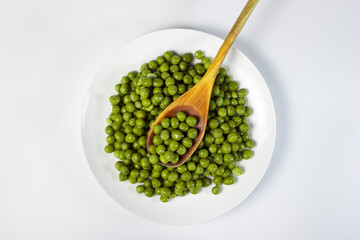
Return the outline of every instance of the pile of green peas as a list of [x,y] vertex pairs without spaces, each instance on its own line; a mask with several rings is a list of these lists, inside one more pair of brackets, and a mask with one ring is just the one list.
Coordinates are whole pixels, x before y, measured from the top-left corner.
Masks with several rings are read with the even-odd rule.
[[[250,127],[247,122],[247,118],[252,114],[252,110],[246,104],[247,89],[239,88],[239,84],[231,79],[225,68],[220,68],[214,85],[209,108],[208,121],[205,134],[197,149],[187,162],[177,168],[165,167],[156,162],[147,151],[146,146],[147,135],[150,128],[159,114],[174,100],[198,83],[211,64],[211,59],[198,49],[195,54],[187,53],[180,55],[168,51],[147,63],[142,64],[139,72],[133,71],[122,77],[120,83],[115,85],[116,95],[111,96],[109,100],[112,106],[112,111],[106,121],[108,126],[105,128],[107,145],[105,147],[105,153],[113,153],[118,160],[115,164],[115,168],[119,171],[119,181],[128,181],[133,184],[139,183],[135,190],[139,193],[143,193],[148,197],[159,194],[161,202],[166,202],[170,199],[179,196],[184,196],[189,193],[196,194],[204,187],[209,186],[212,181],[215,185],[212,189],[212,194],[218,194],[222,185],[232,185],[235,181],[235,176],[242,175],[243,169],[236,164],[253,156],[252,149],[255,145],[248,133]],[[194,63],[194,57],[200,61]]]
[[170,162],[173,163],[177,163],[182,155],[186,153],[189,148],[193,146],[193,141],[198,135],[198,130],[194,127],[197,123],[196,117],[192,116],[188,116],[183,112],[177,112],[176,117],[168,118],[166,117],[161,120],[160,124],[155,125],[153,129],[154,132],[153,143],[149,148],[149,152],[152,154],[149,158],[149,162],[152,164],[156,164],[160,161],[165,164]]

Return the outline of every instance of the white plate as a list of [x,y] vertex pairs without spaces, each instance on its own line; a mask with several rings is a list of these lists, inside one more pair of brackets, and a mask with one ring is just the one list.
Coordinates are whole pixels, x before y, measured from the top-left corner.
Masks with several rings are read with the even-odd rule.
[[138,70],[142,63],[150,61],[167,50],[173,50],[180,54],[187,52],[194,52],[198,49],[204,50],[206,56],[214,57],[223,40],[208,33],[187,29],[168,29],[147,34],[130,42],[117,51],[106,65],[102,69],[93,82],[85,100],[82,118],[82,136],[85,153],[91,169],[96,178],[109,195],[125,208],[143,217],[169,224],[187,224],[199,222],[211,219],[227,212],[239,204],[252,192],[263,176],[271,158],[275,142],[276,124],[273,102],[267,86],[261,75],[248,58],[233,46],[223,64],[235,81],[239,80],[240,86],[249,89],[248,103],[255,111],[249,119],[252,127],[251,134],[256,143],[254,150],[254,157],[249,160],[244,160],[237,164],[244,168],[244,174],[239,177],[233,186],[223,186],[221,194],[215,196],[211,192],[212,185],[203,189],[196,195],[189,194],[184,197],[177,197],[165,204],[156,197],[150,198],[137,194],[134,186],[128,182],[119,182],[117,172],[114,167],[116,159],[113,155],[104,153],[106,119],[111,111],[111,107],[108,100],[111,95],[115,94],[114,85],[118,83],[122,76],[133,70]]

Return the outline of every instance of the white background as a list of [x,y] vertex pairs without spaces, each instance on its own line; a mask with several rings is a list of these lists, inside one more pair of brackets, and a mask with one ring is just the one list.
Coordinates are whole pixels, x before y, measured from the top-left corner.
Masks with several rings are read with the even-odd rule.
[[286,0],[260,1],[235,44],[257,67],[265,79],[273,96],[277,117],[277,139],[273,157],[265,176],[252,194],[240,205],[225,215],[209,221],[193,225],[177,226],[164,225],[141,218],[124,209],[109,197],[96,181],[89,168],[83,152],[80,133],[82,104],[87,90],[97,72],[116,50],[128,41],[151,31],[176,27],[191,28],[208,32],[224,38],[243,7],[245,0],[202,1],[178,0],[129,1],[59,0],[55,1],[35,0],[0,0],[0,148],[1,152],[0,193],[0,239],[182,239],[186,238],[211,239],[359,239],[360,201],[360,112],[359,108],[360,98],[360,46],[359,16],[360,2],[355,0],[305,1]]

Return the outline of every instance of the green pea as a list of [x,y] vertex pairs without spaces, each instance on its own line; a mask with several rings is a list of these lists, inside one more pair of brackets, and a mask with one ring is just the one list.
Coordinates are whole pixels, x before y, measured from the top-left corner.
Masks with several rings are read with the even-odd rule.
[[193,144],[193,143],[192,139],[191,139],[187,137],[186,137],[182,139],[182,143],[186,148],[190,148]]
[[160,75],[163,80],[165,80],[169,77],[171,76],[169,72],[165,71],[160,73],[162,74]]
[[171,127],[175,129],[177,129],[178,128],[180,123],[178,119],[174,117],[172,117],[170,121],[171,123]]
[[148,158],[147,157],[143,157],[145,158],[142,158],[140,162],[141,166],[145,169],[149,166],[150,166],[150,163]]
[[175,55],[174,54],[171,58],[171,60],[170,60],[172,64],[179,64],[181,60],[181,58],[179,56]]
[[115,166],[116,170],[120,171],[121,167],[125,164],[123,162],[119,161],[118,160],[115,164]]
[[225,68],[221,67],[219,70],[219,73],[220,75],[225,77],[227,74],[227,72]]
[[170,197],[171,193],[171,192],[170,188],[166,187],[163,187],[159,190],[161,191],[161,195],[165,197]]
[[204,169],[201,165],[197,165],[195,172],[195,173],[199,174],[203,174],[204,170]]
[[[165,97],[163,101],[159,104],[159,106],[161,109],[165,109],[171,102],[171,99],[169,97]],[[159,113],[157,112],[155,115],[156,115]]]
[[243,124],[240,124],[239,129],[241,132],[247,132],[249,129],[249,125],[245,123],[241,123]]
[[252,151],[250,150],[244,150],[242,153],[242,157],[245,159],[250,159],[253,155]]
[[174,130],[171,134],[172,139],[177,140],[177,141],[181,140],[183,136],[182,132],[178,130]]
[[171,61],[171,57],[172,58],[174,54],[170,51],[166,51],[166,53],[165,51],[163,55],[164,57],[167,61]]
[[211,144],[209,147],[209,152],[213,154],[217,152],[217,148],[218,149],[216,144]]
[[167,187],[173,187],[174,186],[174,182],[171,181],[167,179],[165,179],[164,182],[164,186]]
[[169,145],[169,149],[172,151],[176,151],[178,149],[180,144],[176,141],[175,140],[171,140],[171,141]]
[[195,69],[193,68],[195,67],[189,67],[188,74],[189,72],[189,76],[190,74],[193,78],[196,74],[197,76],[197,73]]
[[244,88],[241,88],[240,91],[239,89],[237,93],[239,97],[244,97],[248,94],[248,90]]
[[111,126],[107,126],[105,129],[105,133],[108,135],[113,135],[114,133],[114,131],[112,127]]
[[207,168],[208,171],[212,173],[215,172],[216,172],[218,166],[214,163],[213,163],[209,164],[209,166]]
[[246,116],[244,117],[248,117],[251,116],[253,112],[251,108],[247,107],[245,107],[246,110],[244,115]]
[[165,203],[168,202],[169,199],[167,198],[169,197],[161,196],[160,197],[160,201]]
[[161,126],[166,129],[167,128],[170,126],[170,119],[168,118],[165,118],[161,119]]
[[207,168],[209,166],[210,162],[208,159],[203,158],[201,159],[200,160],[200,164],[203,168]]
[[145,77],[142,82],[142,85],[146,87],[152,87],[153,83],[153,82],[152,78],[148,77]]
[[181,122],[179,125],[178,129],[183,132],[187,132],[189,130],[189,126],[184,122]]
[[138,74],[134,71],[132,71],[127,74],[129,75],[127,75],[130,80],[134,80],[134,79],[137,75]]
[[195,56],[194,54],[195,58],[196,58],[200,60],[204,57],[204,53],[200,50],[198,50],[195,52]]
[[233,132],[233,133],[228,134],[227,139],[230,143],[234,143],[237,142],[239,137],[238,134]]
[[152,154],[149,158],[149,162],[152,164],[157,164],[155,163],[159,162],[159,158],[158,155],[153,154],[153,156]]
[[245,146],[249,148],[253,148],[255,144],[254,143],[252,140],[248,140],[245,142]]
[[141,177],[146,179],[149,178],[150,174],[149,171],[143,169],[143,170],[140,171],[140,175]]
[[234,116],[236,113],[236,108],[232,106],[227,106],[227,116]]
[[159,78],[155,78],[153,81],[153,86],[156,88],[161,88],[163,86],[164,82],[163,80]]
[[188,63],[186,62],[180,62],[179,65],[181,71],[186,71],[188,68]]
[[227,167],[228,167],[228,169],[232,170],[235,166],[236,168],[236,161],[235,160],[231,162],[230,162]]
[[186,165],[182,165],[178,167],[177,168],[178,173],[183,173],[187,171],[187,166]]
[[218,128],[219,124],[219,121],[216,119],[210,119],[210,121],[208,121],[208,125],[210,129],[214,129]]
[[231,154],[225,154],[223,158],[225,163],[229,163],[235,160],[235,157]]
[[180,81],[183,79],[184,73],[182,72],[174,72],[173,76],[175,80]]
[[115,137],[113,136],[107,136],[106,141],[108,144],[113,144],[115,141]]
[[145,196],[150,197],[152,197],[154,194],[154,190],[155,192],[154,188],[150,187],[148,189],[147,187],[144,191]]
[[207,158],[209,154],[207,150],[205,149],[201,149],[198,154],[199,157],[202,158]]
[[177,65],[171,65],[169,70],[170,70],[171,73],[175,73],[179,71],[180,71],[180,67]]
[[193,83],[196,84],[201,80],[202,76],[198,75],[195,75],[193,78]]
[[229,177],[225,177],[223,181],[224,184],[227,185],[232,185],[235,181],[235,180],[233,176],[227,176]]
[[195,181],[195,188],[197,189],[201,189],[203,186],[203,181],[199,179]]
[[154,164],[153,167],[153,169],[160,172],[163,168],[164,167],[158,164]]
[[204,57],[201,59],[201,63],[204,65],[206,63],[211,63],[211,59],[208,57]]
[[196,169],[196,163],[192,161],[188,161],[187,166],[188,170],[191,171],[195,171]]
[[226,143],[222,144],[222,145],[221,149],[224,154],[227,154],[231,152],[231,145],[227,143]]
[[156,179],[152,179],[152,185],[155,189],[160,187],[161,185],[161,181],[159,179],[155,178]]
[[237,90],[239,86],[238,82],[234,81],[231,81],[228,86],[230,91],[236,91]]
[[161,171],[161,176],[163,179],[167,179],[169,174],[169,170],[167,169],[165,169]]
[[218,195],[220,192],[220,187],[219,186],[215,186],[212,188],[212,192],[214,195]]
[[[189,137],[191,139],[195,139],[197,137],[198,133],[197,129],[193,128],[190,128],[187,132],[187,137]],[[180,140],[179,138],[178,140]]]
[[148,88],[141,88],[140,91],[140,97],[141,99],[145,99],[149,97],[150,95],[150,89]]
[[190,181],[192,178],[192,174],[190,172],[186,172],[181,174],[181,179],[184,181]]
[[154,126],[153,130],[155,134],[159,135],[163,129],[164,128],[160,125],[158,124]]
[[155,195],[161,195],[161,188],[159,187],[157,188],[155,188]]
[[168,87],[173,86],[175,83],[175,79],[171,77],[168,77],[165,81],[165,85]]
[[114,149],[114,145],[110,144],[106,146],[105,147],[104,149],[106,153],[110,153],[114,152],[115,148]]
[[121,172],[119,174],[119,181],[126,181],[128,178],[129,177]]
[[223,107],[222,107],[218,109],[218,114],[220,117],[224,117],[227,116],[227,109]]
[[180,84],[176,87],[178,87],[178,91],[177,92],[178,94],[182,94],[186,92],[186,85],[184,84]]
[[222,85],[220,84],[224,83],[224,76],[220,75],[221,74],[218,74],[215,80],[215,84]]
[[211,145],[210,144],[214,143],[215,139],[210,133],[206,133],[204,137],[204,140],[207,145]]
[[156,145],[160,145],[164,142],[163,141],[159,135],[155,135],[153,138],[153,144]]
[[221,128],[219,129],[214,129],[213,133],[213,137],[216,139],[221,138],[223,134],[223,132]]
[[173,182],[177,181],[178,177],[178,173],[176,172],[170,172],[168,176],[168,180]]
[[166,72],[169,71],[170,67],[168,63],[166,62],[162,64],[161,65],[159,70],[162,72]]
[[169,139],[170,138],[170,134],[168,130],[162,130],[160,134],[161,141],[162,139],[163,141]]
[[136,192],[140,194],[144,192],[145,191],[145,187],[142,185],[138,185],[136,188]]
[[149,148],[149,152],[152,154],[156,154],[156,150],[157,146],[155,145],[151,145]]
[[181,144],[180,144],[177,150],[176,151],[180,156],[185,154],[187,150],[186,151],[186,147]]
[[223,133],[228,134],[230,131],[230,127],[228,123],[224,123],[220,125],[220,129]]
[[163,144],[168,146],[172,140],[172,138],[171,140],[170,138],[165,140],[164,139]]
[[156,149],[156,154],[161,155],[163,155],[165,153],[166,149],[165,145],[158,145]]
[[187,116],[186,119],[186,124],[190,126],[190,127],[194,127],[197,123],[197,121],[196,117],[192,116]]
[[153,70],[154,70],[158,67],[158,63],[156,61],[152,60],[148,63],[149,68]]
[[140,170],[134,169],[130,171],[130,177],[133,177],[131,178],[136,179],[139,175],[139,171]]
[[[215,176],[213,179],[213,183],[218,186],[222,184],[223,182],[223,178],[220,176]],[[224,172],[224,168],[222,168],[223,170]]]
[[193,57],[191,53],[186,53],[182,56],[182,60],[185,62],[190,63],[192,61]]
[[138,153],[134,153],[131,158],[134,163],[136,163],[140,161],[141,159],[141,155]]

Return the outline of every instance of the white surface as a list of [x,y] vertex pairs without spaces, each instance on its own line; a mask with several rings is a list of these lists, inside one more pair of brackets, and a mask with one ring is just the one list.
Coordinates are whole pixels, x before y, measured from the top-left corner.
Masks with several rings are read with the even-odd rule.
[[236,48],[232,48],[223,64],[230,76],[235,80],[240,81],[240,86],[249,90],[247,101],[255,112],[248,120],[252,127],[251,137],[257,143],[253,150],[255,154],[251,160],[243,160],[239,164],[244,170],[244,174],[237,178],[236,184],[222,188],[221,194],[215,196],[210,192],[213,185],[203,189],[196,195],[190,194],[183,198],[174,198],[164,205],[157,196],[150,199],[136,193],[135,186],[127,182],[123,183],[119,182],[118,173],[113,166],[117,160],[114,156],[105,153],[104,148],[106,135],[104,131],[106,119],[111,111],[111,106],[108,100],[110,96],[115,94],[114,86],[118,83],[122,76],[133,70],[138,70],[141,64],[156,58],[160,54],[169,49],[181,54],[188,52],[194,52],[198,49],[206,50],[206,56],[215,56],[217,51],[223,42],[223,40],[213,35],[198,31],[186,29],[169,29],[146,34],[133,40],[124,46],[112,56],[111,60],[105,64],[97,75],[92,84],[85,101],[82,122],[82,135],[84,150],[92,171],[99,182],[109,195],[127,209],[143,217],[167,224],[184,224],[197,223],[208,220],[223,214],[234,208],[240,203],[252,192],[263,176],[271,158],[275,143],[276,125],[275,112],[271,96],[264,80],[254,65]]
[[143,219],[125,210],[104,193],[89,169],[82,149],[80,132],[82,103],[92,80],[99,69],[115,50],[130,40],[145,33],[171,27],[185,27],[203,30],[224,38],[245,2],[230,0],[221,5],[218,1],[126,1],[62,0],[4,1],[0,1],[0,139],[1,143],[0,206],[0,239],[138,239],[146,237],[150,239],[184,239],[188,234],[197,239],[241,238],[246,239],[359,239],[360,166],[359,55],[360,33],[358,29],[360,2],[355,0],[311,1],[280,0],[260,1],[235,44],[256,65],[266,81],[273,96],[277,117],[277,140],[273,157],[265,176],[252,194],[240,205],[225,215],[204,223],[186,226],[167,226]]

